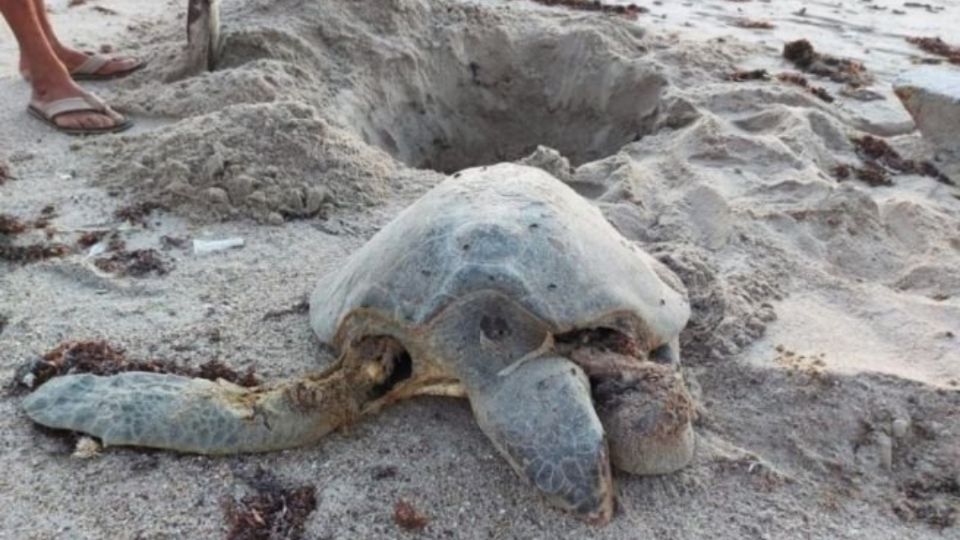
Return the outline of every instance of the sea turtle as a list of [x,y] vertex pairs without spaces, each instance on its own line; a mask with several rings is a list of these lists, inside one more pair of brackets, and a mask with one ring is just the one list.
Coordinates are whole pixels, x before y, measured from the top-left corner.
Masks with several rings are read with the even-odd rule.
[[479,426],[512,467],[556,504],[589,521],[605,524],[612,516],[613,492],[609,463],[634,474],[655,474],[673,471],[687,464],[693,453],[692,403],[679,374],[678,336],[690,311],[682,284],[668,269],[619,234],[593,205],[543,170],[511,163],[465,170],[439,184],[398,216],[336,270],[323,278],[311,298],[310,324],[318,337],[339,351],[339,360],[324,372],[249,389],[225,382],[149,373],[127,373],[105,377],[75,373],[50,380],[23,400],[28,416],[42,425],[93,434],[107,445],[145,446],[208,454],[266,451],[309,444],[343,425],[401,399],[425,394],[467,397]]

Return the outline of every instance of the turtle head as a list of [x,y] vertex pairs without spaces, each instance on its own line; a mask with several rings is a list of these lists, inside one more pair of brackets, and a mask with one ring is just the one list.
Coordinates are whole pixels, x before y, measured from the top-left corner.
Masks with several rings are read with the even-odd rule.
[[589,382],[582,369],[568,358],[551,353],[552,335],[545,323],[512,300],[498,293],[483,291],[452,304],[433,323],[429,333],[433,344],[432,354],[444,359],[463,384],[480,428],[516,472],[534,486],[552,503],[591,523],[602,524],[609,522],[613,513],[613,485],[604,430],[593,406]]
[[611,519],[613,511],[613,485],[604,430],[592,404],[588,379],[581,369],[566,358],[558,356],[543,356],[523,361],[508,374],[484,389],[471,393],[471,403],[480,427],[518,474],[525,478],[555,505],[572,512],[585,521],[596,524],[606,524]]

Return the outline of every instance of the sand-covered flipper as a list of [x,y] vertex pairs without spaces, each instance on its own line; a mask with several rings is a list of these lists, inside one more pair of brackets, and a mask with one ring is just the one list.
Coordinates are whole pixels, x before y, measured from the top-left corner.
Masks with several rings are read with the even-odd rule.
[[105,446],[125,445],[166,449],[205,454],[224,454],[267,451],[295,447],[313,442],[356,416],[359,406],[354,399],[356,388],[351,387],[342,373],[336,371],[327,375],[295,380],[258,388],[246,388],[222,380],[214,381],[164,374],[133,372],[110,376],[83,374],[53,378],[24,399],[24,410],[32,420],[47,427],[81,432],[100,438]]

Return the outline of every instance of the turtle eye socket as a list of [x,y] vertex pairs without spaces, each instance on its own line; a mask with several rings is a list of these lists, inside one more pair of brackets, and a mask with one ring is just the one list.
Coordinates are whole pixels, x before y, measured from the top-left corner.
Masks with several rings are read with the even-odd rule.
[[676,364],[678,359],[676,352],[669,344],[664,344],[652,350],[648,356],[651,361],[660,364]]

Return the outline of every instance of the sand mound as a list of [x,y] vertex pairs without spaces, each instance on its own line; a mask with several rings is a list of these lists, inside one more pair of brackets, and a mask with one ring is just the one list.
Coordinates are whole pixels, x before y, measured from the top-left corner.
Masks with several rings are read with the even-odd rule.
[[395,169],[391,158],[320,120],[313,108],[300,104],[283,102],[275,104],[235,105],[210,114],[191,118],[147,134],[119,137],[105,148],[101,183],[113,187],[122,186],[132,191],[138,198],[157,202],[200,220],[248,217],[273,223],[319,215],[326,206],[360,208],[383,200],[389,190],[386,182]]
[[[882,311],[892,298],[866,292],[861,283],[884,283],[884,295],[910,290],[924,295],[915,301],[953,297],[960,274],[942,261],[960,268],[960,254],[948,231],[957,221],[960,211],[948,189],[925,177],[902,175],[895,180],[934,197],[935,203],[919,203],[916,195],[900,189],[874,188],[856,181],[838,182],[830,172],[838,163],[858,162],[850,137],[857,135],[843,113],[824,106],[794,89],[763,84],[731,84],[719,81],[687,89],[673,89],[667,100],[682,122],[663,123],[657,132],[626,146],[614,156],[582,165],[567,175],[570,185],[599,204],[608,218],[621,232],[650,249],[680,276],[690,292],[693,314],[683,337],[684,358],[695,364],[732,357],[763,335],[766,327],[777,318],[777,302],[799,290],[813,290],[825,304],[835,305],[834,293],[855,299],[851,310]],[[542,150],[525,160],[546,169],[563,169],[562,161]],[[906,322],[894,311],[873,322],[894,327]],[[663,69],[668,80],[689,67],[665,64]],[[866,369],[876,368],[867,354],[850,362]],[[930,351],[931,371],[941,355],[939,345]]]

